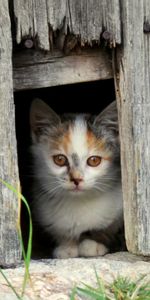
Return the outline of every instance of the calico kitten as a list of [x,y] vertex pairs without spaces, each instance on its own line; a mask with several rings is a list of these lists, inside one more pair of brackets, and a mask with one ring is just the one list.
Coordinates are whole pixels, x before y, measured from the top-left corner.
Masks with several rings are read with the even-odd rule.
[[111,247],[115,249],[116,238],[117,234],[123,223],[122,208],[122,197],[120,167],[119,158],[120,154],[119,147],[118,127],[116,101],[112,102],[105,110],[96,117],[85,114],[70,114],[59,117],[47,104],[36,98],[31,104],[30,119],[32,139],[33,144],[32,148],[34,168],[34,183],[33,200],[34,214],[38,222],[42,225],[44,229],[54,236],[57,242],[57,246],[54,251],[53,256],[59,258],[63,258],[83,256],[86,257],[103,255],[110,251]]

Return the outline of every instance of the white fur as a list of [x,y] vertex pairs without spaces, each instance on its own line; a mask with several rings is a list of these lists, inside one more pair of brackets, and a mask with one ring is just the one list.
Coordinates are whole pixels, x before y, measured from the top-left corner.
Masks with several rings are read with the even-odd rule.
[[[71,141],[67,154],[60,144],[60,152],[51,147],[51,143],[37,144],[33,146],[33,151],[35,159],[35,168],[36,176],[39,180],[39,185],[34,186],[37,190],[35,194],[34,209],[37,220],[49,231],[56,237],[58,241],[62,239],[78,239],[82,233],[91,230],[100,230],[106,228],[116,220],[119,226],[122,221],[122,195],[120,179],[117,179],[113,186],[109,182],[112,176],[109,172],[111,161],[103,159],[98,167],[91,167],[87,165],[87,158],[96,154],[103,157],[103,153],[95,149],[89,150],[87,143],[87,126],[83,117],[78,116],[74,124],[71,128]],[[80,255],[88,256],[103,255],[108,251],[106,247],[93,241],[86,240],[80,244],[79,249],[64,244],[55,249],[54,257],[72,257]],[[74,182],[71,182],[67,171],[67,166],[60,167],[54,163],[52,156],[61,153],[68,157],[70,167],[72,172],[77,172],[79,176],[84,179],[80,184],[80,191],[74,191]],[[73,168],[72,153],[78,154],[80,160],[79,167]],[[106,175],[108,177],[107,182],[100,184],[101,179]]]
[[104,245],[93,240],[88,239],[84,239],[79,245],[77,244],[68,244],[70,243],[63,244],[59,245],[61,246],[56,247],[53,253],[53,257],[61,259],[71,258],[80,256],[87,257],[102,256],[108,253],[108,248]]
[[96,241],[88,239],[86,239],[82,241],[79,245],[79,256],[87,257],[102,256],[106,254],[107,252],[108,254],[108,248],[103,245],[104,244],[98,243]]
[[69,148],[70,153],[77,153],[79,156],[84,158],[88,153],[87,152],[87,148],[88,148],[86,135],[87,131],[87,126],[85,121],[83,117],[79,115],[79,116],[76,117],[74,125],[71,130],[71,135],[70,133],[71,138],[70,149]]
[[77,257],[79,256],[78,245],[76,244],[71,244],[65,243],[67,244],[61,244],[60,246],[56,247],[53,253],[53,257],[61,259],[69,258],[72,257],[72,258]]
[[[54,163],[53,159],[50,159],[50,155],[46,156],[50,153],[53,155],[60,154],[60,153],[68,157],[69,163],[72,168],[72,173],[76,174],[80,177],[84,179],[80,184],[80,188],[84,190],[90,190],[93,186],[98,178],[103,176],[107,174],[107,170],[109,167],[110,163],[108,160],[102,159],[101,164],[96,167],[91,167],[87,165],[87,160],[90,156],[97,155],[103,157],[105,151],[99,151],[96,149],[89,149],[87,142],[87,125],[84,119],[84,117],[79,115],[75,120],[74,124],[70,131],[70,135],[71,139],[67,153],[65,149],[60,144],[60,150],[55,151],[54,149],[46,149],[45,154],[45,161],[46,159],[48,164],[51,171],[55,176],[63,176],[64,181],[61,181],[63,188],[69,190],[74,187],[74,183],[70,181],[67,174],[64,178],[63,174],[67,167],[65,166],[61,168]],[[79,156],[80,164],[79,168],[75,170],[73,167],[72,154],[75,153]],[[45,147],[47,145],[42,145]]]
[[37,213],[41,223],[45,226],[52,224],[49,229],[58,234],[64,236],[66,235],[66,231],[70,238],[78,238],[82,232],[89,230],[96,229],[103,229],[108,227],[113,221],[118,219],[118,224],[122,216],[122,196],[121,187],[117,185],[116,189],[112,190],[109,192],[99,195],[93,195],[93,193],[89,193],[85,194],[75,197],[75,195],[70,195],[63,197],[63,194],[60,198],[60,201],[55,202],[55,198],[51,201],[43,201],[41,204],[41,200],[37,203],[36,208]]

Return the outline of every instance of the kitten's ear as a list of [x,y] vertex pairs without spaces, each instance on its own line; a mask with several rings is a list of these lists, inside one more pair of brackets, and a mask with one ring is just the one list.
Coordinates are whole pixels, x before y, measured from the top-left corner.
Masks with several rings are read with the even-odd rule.
[[118,117],[117,106],[116,101],[114,101],[104,109],[95,119],[93,125],[95,128],[100,126],[104,126],[108,129],[112,130],[113,131],[117,134],[118,134]]
[[38,137],[42,135],[47,135],[51,127],[56,126],[61,122],[59,117],[46,103],[39,99],[34,99],[31,105],[30,112],[30,123],[32,135],[33,142],[34,141],[38,140]]

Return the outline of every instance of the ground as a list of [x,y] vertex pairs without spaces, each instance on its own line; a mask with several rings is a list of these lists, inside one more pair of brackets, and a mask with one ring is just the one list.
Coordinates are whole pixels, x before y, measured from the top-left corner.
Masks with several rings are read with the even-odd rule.
[[[82,258],[59,260],[55,259],[47,260],[32,260],[30,266],[30,270],[31,282],[28,283],[25,292],[25,297],[22,299],[29,300],[69,300],[71,292],[74,286],[79,285],[83,282],[89,284],[95,285],[96,283],[95,269],[96,269],[98,276],[106,282],[110,283],[119,275],[136,280],[140,275],[150,274],[150,259],[130,254],[127,252],[104,255],[106,257],[89,259]],[[21,294],[22,285],[24,273],[24,267],[23,264],[14,269],[3,270],[5,274],[18,293]],[[18,299],[6,282],[4,278],[0,274],[0,300],[14,300]]]

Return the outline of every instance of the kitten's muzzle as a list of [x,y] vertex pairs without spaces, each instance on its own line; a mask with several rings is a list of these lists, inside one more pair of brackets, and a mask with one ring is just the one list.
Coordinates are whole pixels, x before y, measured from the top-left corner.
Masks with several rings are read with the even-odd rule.
[[72,177],[71,176],[70,181],[74,183],[76,187],[78,187],[81,181],[82,183],[83,179],[81,178],[74,178]]

